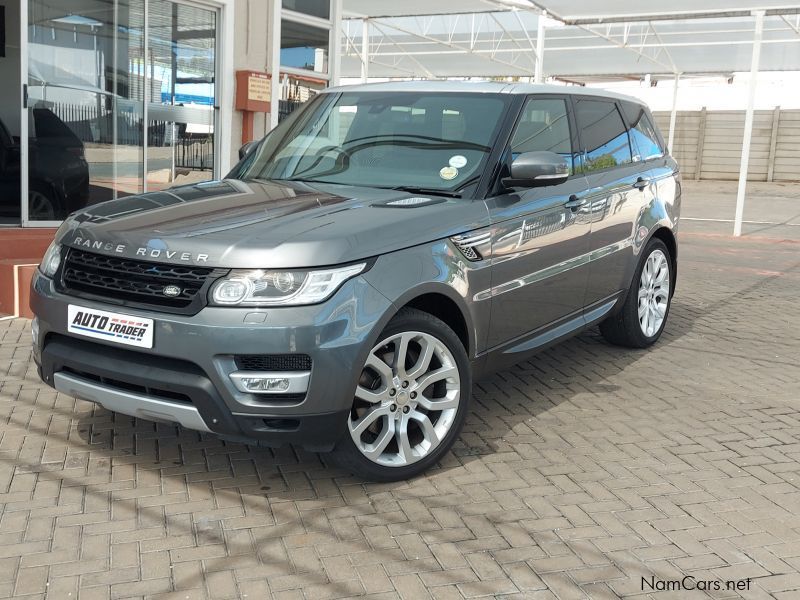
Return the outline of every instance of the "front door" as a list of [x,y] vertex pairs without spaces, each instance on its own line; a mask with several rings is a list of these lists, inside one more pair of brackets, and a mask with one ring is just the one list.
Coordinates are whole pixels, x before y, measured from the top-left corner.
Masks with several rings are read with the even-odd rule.
[[[583,307],[588,271],[585,260],[589,247],[590,226],[587,217],[587,207],[580,204],[586,189],[586,179],[574,173],[562,184],[520,190],[495,197],[488,201],[493,227],[493,271],[490,347],[495,347],[540,330],[571,316],[579,317]],[[573,161],[577,144],[574,124],[567,109],[569,99],[559,96],[534,96],[528,99],[511,140],[508,161],[523,152],[542,150],[555,152]]]

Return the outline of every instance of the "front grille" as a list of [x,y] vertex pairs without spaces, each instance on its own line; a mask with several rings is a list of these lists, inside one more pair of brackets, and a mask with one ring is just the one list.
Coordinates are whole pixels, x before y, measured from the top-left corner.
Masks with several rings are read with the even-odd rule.
[[310,371],[312,362],[310,356],[303,354],[270,354],[268,355],[235,355],[236,368],[243,371]]
[[[142,305],[172,312],[191,313],[199,311],[206,302],[206,290],[213,280],[224,274],[226,270],[203,267],[165,264],[104,255],[68,248],[61,276],[63,291],[78,295],[86,295],[126,305]],[[167,286],[175,286],[181,290],[176,296],[165,296],[164,291]]]

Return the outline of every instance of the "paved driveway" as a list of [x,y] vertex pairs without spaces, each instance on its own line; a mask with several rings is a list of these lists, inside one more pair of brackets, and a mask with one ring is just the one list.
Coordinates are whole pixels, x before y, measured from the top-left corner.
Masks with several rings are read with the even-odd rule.
[[[214,438],[109,413],[38,384],[30,359],[28,321],[0,321],[0,596],[27,598],[328,598],[367,595],[374,598],[456,598],[482,596],[532,598],[608,598],[655,595],[670,587],[674,598],[798,598],[800,586],[800,241],[765,234],[736,241],[698,221],[685,221],[682,234],[679,284],[666,334],[652,352],[630,351],[606,345],[594,330],[476,385],[472,415],[453,453],[426,477],[400,484],[367,485],[327,465],[318,456],[287,449],[273,452],[224,443]],[[712,591],[674,591],[679,583]]]

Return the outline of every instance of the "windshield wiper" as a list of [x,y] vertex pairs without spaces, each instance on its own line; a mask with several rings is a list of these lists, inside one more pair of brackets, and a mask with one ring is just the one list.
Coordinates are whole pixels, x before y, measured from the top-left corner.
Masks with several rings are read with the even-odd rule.
[[385,188],[389,189],[419,194],[441,196],[455,198],[461,198],[462,196],[460,193],[433,188],[428,188],[416,186],[394,186],[396,187]]

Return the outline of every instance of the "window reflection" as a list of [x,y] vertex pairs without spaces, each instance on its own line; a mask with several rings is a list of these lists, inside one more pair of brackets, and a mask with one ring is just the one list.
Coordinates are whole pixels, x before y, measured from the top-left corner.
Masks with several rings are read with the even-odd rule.
[[330,0],[282,0],[282,8],[328,20],[330,17]]
[[28,4],[28,72],[29,194],[28,219],[34,221],[62,220],[71,212],[89,204],[112,199],[121,193],[141,191],[142,150],[141,129],[141,103],[136,91],[142,89],[141,76],[130,69],[142,52],[142,20],[144,0],[87,0],[74,12],[66,11],[62,3],[54,3],[43,0],[31,0]]
[[533,99],[528,100],[512,137],[511,148],[513,158],[524,152],[539,151],[548,151],[556,153],[564,157],[570,165],[570,173],[573,169],[573,157],[569,125],[565,101],[561,99]]
[[632,155],[627,130],[615,103],[607,101],[580,99],[577,103],[576,115],[583,146],[586,152],[584,167],[584,171],[594,171],[632,162]]
[[284,19],[281,23],[281,39],[280,62],[281,66],[307,70],[319,73],[327,73],[328,69],[329,31],[325,29],[311,26]]
[[[62,1],[28,0],[28,83],[30,220],[60,220],[83,206],[145,191],[213,177],[214,147],[216,48],[216,11],[163,0],[84,0],[67,12]],[[145,45],[145,29],[149,37]]]
[[662,156],[663,150],[660,145],[658,136],[654,127],[644,110],[642,110],[639,118],[630,131],[632,145],[637,153],[638,160],[646,160]]

